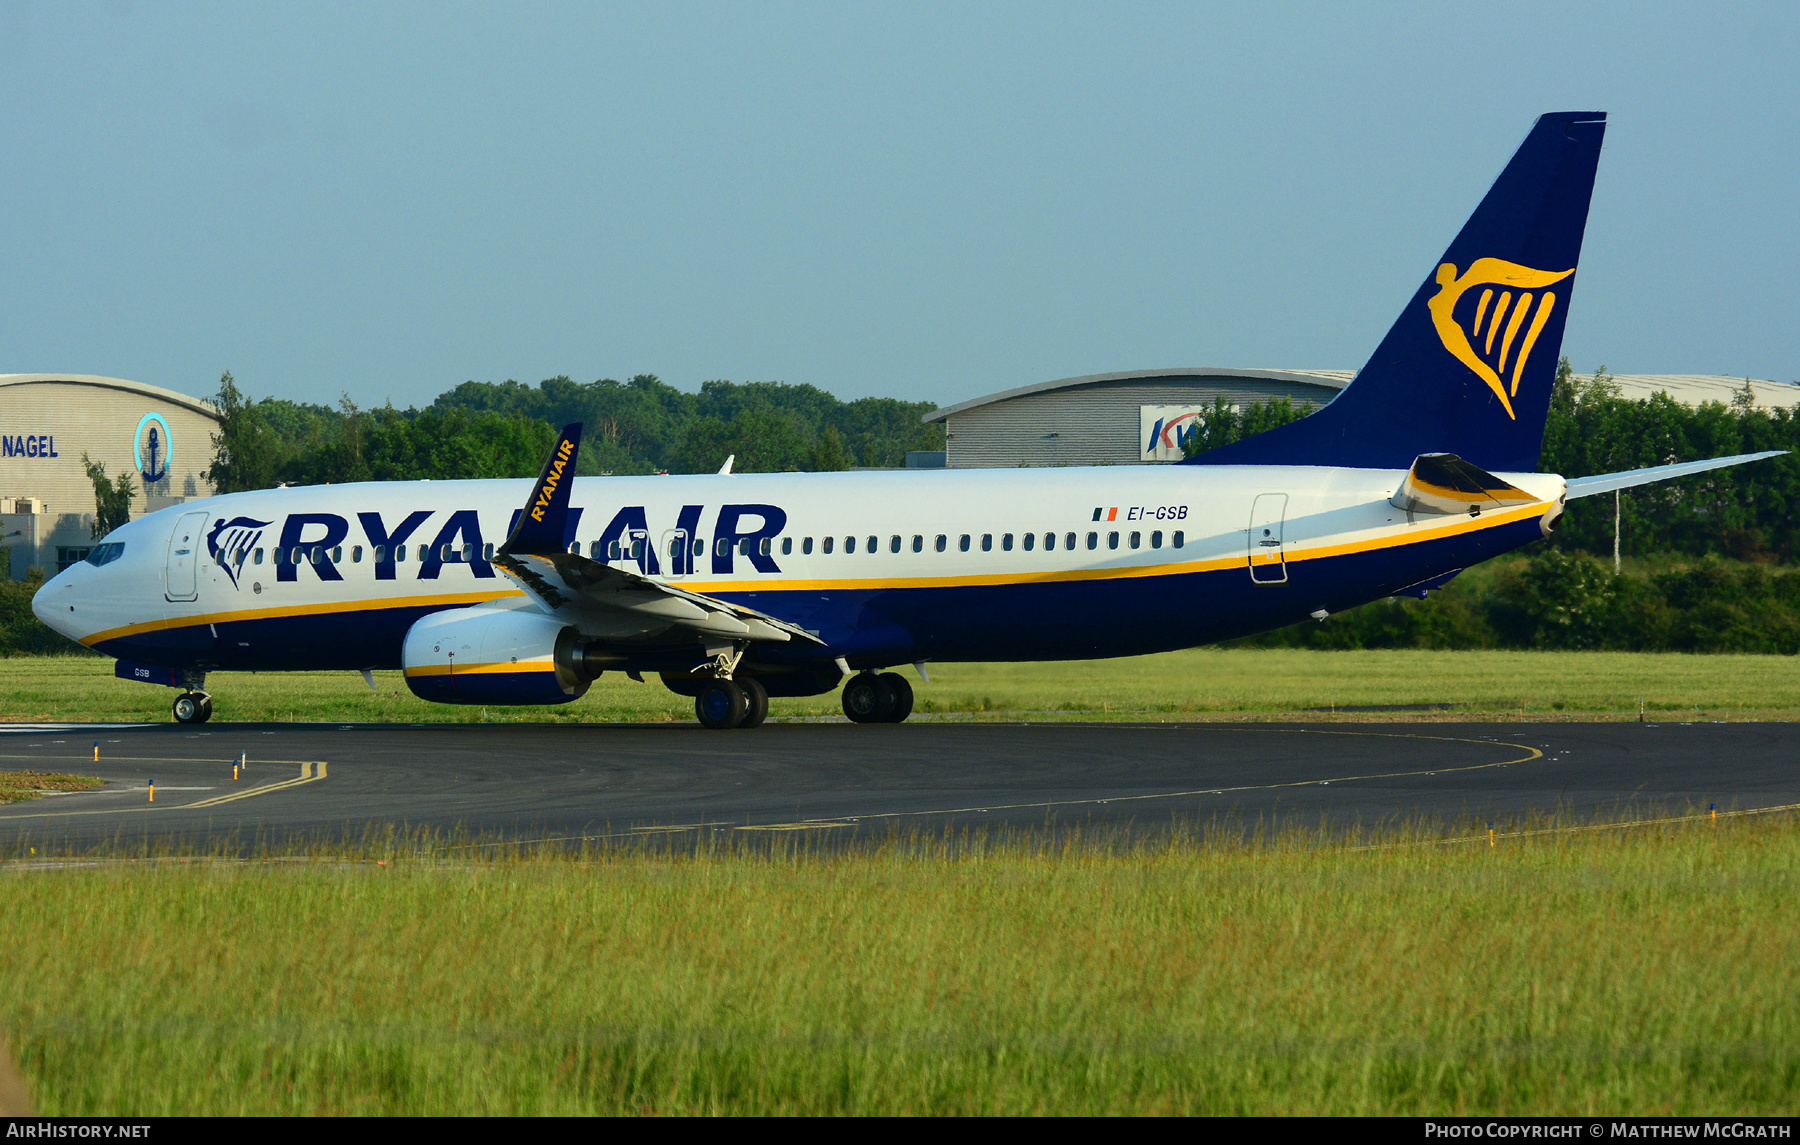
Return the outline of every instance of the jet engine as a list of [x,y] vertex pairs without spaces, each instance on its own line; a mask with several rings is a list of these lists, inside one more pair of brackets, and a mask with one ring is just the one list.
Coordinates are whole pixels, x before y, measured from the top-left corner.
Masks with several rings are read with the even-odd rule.
[[581,698],[599,672],[588,661],[576,629],[540,612],[476,606],[433,613],[420,619],[406,633],[402,656],[405,678],[413,694],[437,703],[527,705],[562,703]]

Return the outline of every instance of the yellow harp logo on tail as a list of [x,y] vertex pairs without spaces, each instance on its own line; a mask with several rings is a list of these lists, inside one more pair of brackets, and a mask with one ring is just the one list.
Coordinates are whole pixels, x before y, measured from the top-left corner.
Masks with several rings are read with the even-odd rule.
[[[1542,271],[1500,259],[1480,258],[1459,277],[1455,264],[1441,263],[1434,278],[1441,289],[1427,303],[1436,330],[1446,349],[1487,383],[1512,419],[1517,420],[1509,398],[1516,395],[1525,365],[1556,304],[1556,293],[1544,289],[1574,274],[1574,268],[1560,272]],[[1479,298],[1458,317],[1458,302],[1481,286]],[[1503,380],[1511,363],[1510,387]]]

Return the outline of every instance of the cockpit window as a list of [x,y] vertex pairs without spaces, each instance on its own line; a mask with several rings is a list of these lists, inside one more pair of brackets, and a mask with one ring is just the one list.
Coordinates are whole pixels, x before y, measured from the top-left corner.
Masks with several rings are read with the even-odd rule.
[[125,546],[123,542],[108,542],[92,547],[86,558],[87,563],[96,566],[103,566],[117,559],[122,555]]

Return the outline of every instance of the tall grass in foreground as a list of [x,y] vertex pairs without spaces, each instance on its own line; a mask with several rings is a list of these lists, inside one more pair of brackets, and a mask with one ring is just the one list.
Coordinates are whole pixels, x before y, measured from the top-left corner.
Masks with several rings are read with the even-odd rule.
[[248,1113],[1794,1113],[1800,1084],[1800,930],[1794,926],[1800,819],[1769,817],[1438,844],[1400,834],[1359,850],[1320,832],[1251,837],[1173,831],[1158,841],[966,836],[900,839],[865,848],[702,842],[542,856],[399,839],[250,862],[164,857],[45,869],[21,863],[0,876],[0,1017],[45,1113]]

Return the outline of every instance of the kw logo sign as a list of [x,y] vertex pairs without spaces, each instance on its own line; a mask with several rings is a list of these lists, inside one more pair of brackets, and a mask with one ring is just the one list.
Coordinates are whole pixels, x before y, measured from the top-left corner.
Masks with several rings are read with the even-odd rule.
[[[1500,400],[1509,417],[1517,420],[1509,398],[1516,396],[1525,365],[1545,324],[1549,321],[1557,300],[1556,293],[1544,289],[1574,274],[1574,268],[1560,272],[1541,271],[1496,258],[1477,259],[1459,278],[1455,264],[1442,263],[1435,274],[1441,290],[1426,303],[1436,330],[1445,348],[1484,381]],[[1511,363],[1510,387],[1503,380]],[[1469,305],[1458,308],[1465,296],[1472,300]]]

